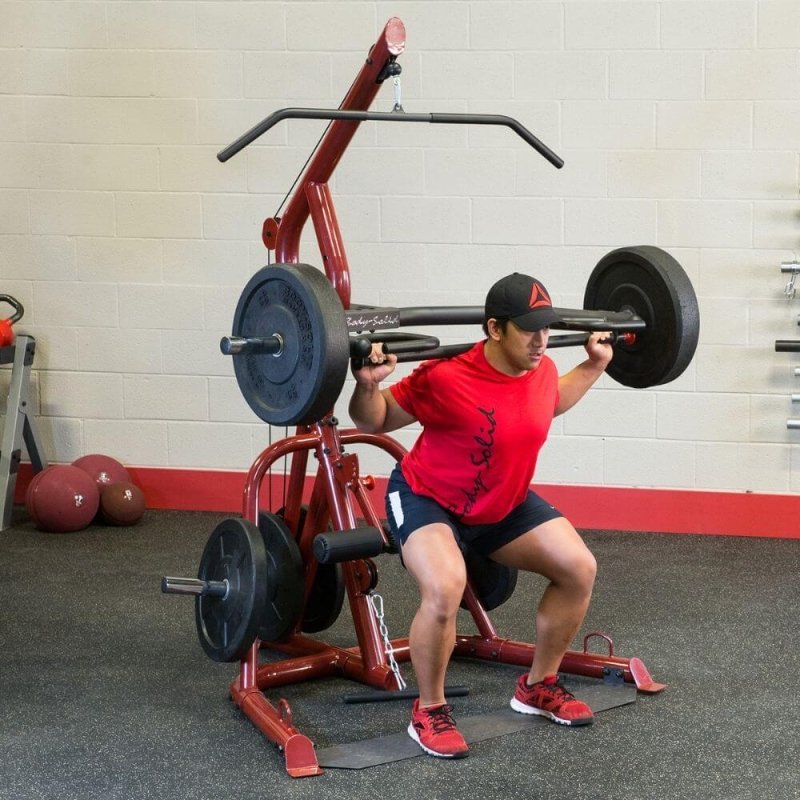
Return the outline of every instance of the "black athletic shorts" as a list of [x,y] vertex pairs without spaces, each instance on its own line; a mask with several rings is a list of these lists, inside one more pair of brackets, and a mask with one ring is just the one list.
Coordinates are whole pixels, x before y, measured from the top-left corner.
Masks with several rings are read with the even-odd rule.
[[530,530],[545,522],[563,516],[558,510],[530,490],[527,497],[504,518],[496,523],[473,525],[464,524],[433,499],[413,492],[404,477],[398,464],[391,474],[387,487],[386,506],[388,522],[395,542],[404,544],[410,535],[419,528],[432,523],[444,523],[450,527],[457,541],[465,543],[486,556]]

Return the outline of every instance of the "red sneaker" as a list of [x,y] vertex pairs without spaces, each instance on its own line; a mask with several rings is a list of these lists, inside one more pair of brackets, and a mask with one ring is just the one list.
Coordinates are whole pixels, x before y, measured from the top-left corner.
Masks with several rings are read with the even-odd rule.
[[594,718],[593,712],[588,705],[574,697],[558,680],[558,675],[547,676],[541,681],[528,686],[526,674],[519,678],[514,695],[510,703],[512,709],[520,713],[542,715],[560,724],[574,726],[590,725]]
[[443,758],[465,758],[468,754],[468,745],[463,737],[456,727],[452,717],[453,706],[444,704],[436,706],[423,708],[419,708],[419,700],[415,700],[412,712],[412,718],[408,728],[409,736],[416,741],[427,754]]

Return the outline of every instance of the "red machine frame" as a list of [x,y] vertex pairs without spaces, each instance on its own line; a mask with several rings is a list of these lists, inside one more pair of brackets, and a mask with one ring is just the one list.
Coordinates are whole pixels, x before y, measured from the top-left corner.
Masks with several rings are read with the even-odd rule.
[[[262,643],[257,639],[241,663],[241,670],[230,686],[231,698],[261,732],[284,751],[286,770],[292,778],[322,774],[311,741],[294,727],[290,705],[283,698],[274,706],[263,693],[268,689],[338,674],[381,690],[399,690],[370,601],[375,566],[366,559],[355,559],[341,564],[358,644],[350,648],[337,647],[300,633],[299,622],[293,633],[280,642]],[[384,531],[368,495],[374,480],[359,474],[358,456],[344,451],[345,444],[378,446],[398,462],[405,454],[404,448],[390,436],[365,434],[353,429],[341,430],[331,412],[316,424],[298,427],[295,434],[265,448],[248,471],[243,498],[243,517],[257,525],[262,481],[277,460],[292,456],[283,516],[296,537],[304,562],[306,599],[309,595],[318,564],[313,556],[313,538],[331,522],[335,531],[351,530],[357,526],[356,508],[368,525]],[[301,231],[309,215],[313,223],[325,271],[346,310],[350,307],[350,280],[348,264],[328,182],[360,122],[337,119],[330,124],[281,218],[266,219],[262,235],[265,245],[276,253],[276,263],[298,263]],[[469,584],[463,600],[478,629],[477,635],[458,635],[453,654],[529,667],[536,646],[501,638]],[[339,109],[368,110],[393,62],[404,51],[405,29],[401,20],[392,17],[382,31]],[[600,678],[613,669],[643,692],[659,692],[665,685],[653,682],[642,660],[616,658],[609,639],[607,656],[588,652],[588,639],[601,634],[588,634],[582,652],[568,650],[561,664],[562,671]],[[298,530],[309,451],[318,459],[318,468],[302,529]],[[395,660],[401,662],[410,660],[408,638],[391,641]],[[284,653],[287,659],[259,665],[258,655],[261,647]]]

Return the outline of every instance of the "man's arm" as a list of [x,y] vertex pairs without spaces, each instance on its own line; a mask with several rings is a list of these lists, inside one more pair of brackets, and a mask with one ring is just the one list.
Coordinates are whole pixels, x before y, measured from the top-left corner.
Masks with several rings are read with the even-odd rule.
[[407,412],[397,403],[389,389],[381,390],[379,384],[394,371],[397,361],[396,356],[384,354],[376,342],[366,366],[353,371],[356,384],[349,406],[349,413],[358,430],[368,433],[387,433],[414,422],[417,419]]
[[599,378],[603,373],[613,357],[613,349],[611,344],[604,344],[599,341],[609,334],[596,332],[591,335],[585,347],[589,358],[570,371],[559,378],[559,401],[555,411],[556,416],[562,414],[576,404]]

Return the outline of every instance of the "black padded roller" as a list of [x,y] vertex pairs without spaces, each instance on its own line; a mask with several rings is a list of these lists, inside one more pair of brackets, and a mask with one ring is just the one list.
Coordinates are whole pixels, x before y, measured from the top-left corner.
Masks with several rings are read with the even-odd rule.
[[340,562],[356,559],[377,556],[386,550],[385,540],[381,532],[377,528],[369,527],[364,527],[351,530],[325,533],[318,534],[314,539],[313,551],[315,557],[319,563],[324,564]]

